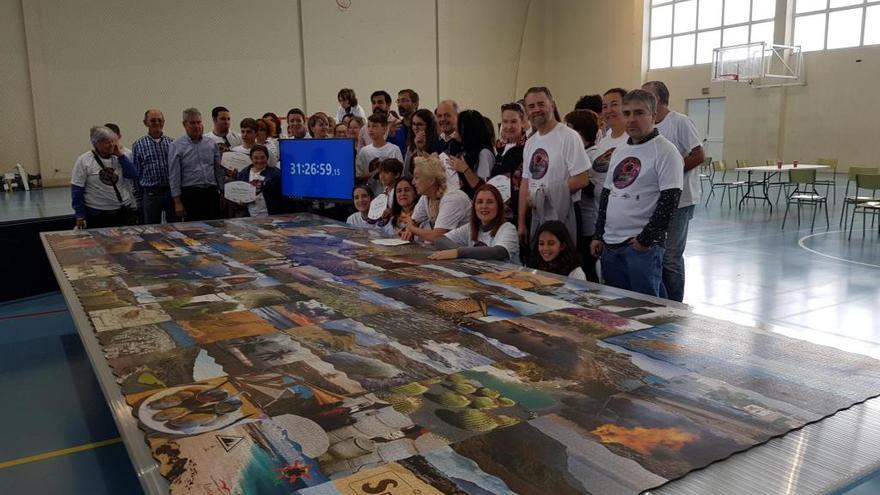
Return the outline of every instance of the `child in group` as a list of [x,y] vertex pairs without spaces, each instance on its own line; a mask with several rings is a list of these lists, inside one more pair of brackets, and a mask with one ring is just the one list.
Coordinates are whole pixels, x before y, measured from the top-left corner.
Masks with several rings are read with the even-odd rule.
[[364,185],[358,185],[354,187],[352,194],[354,205],[357,211],[353,213],[347,218],[346,223],[353,226],[360,227],[373,227],[375,223],[368,218],[368,214],[373,196],[372,190]]
[[532,248],[532,256],[528,265],[529,267],[581,280],[586,280],[586,276],[582,268],[576,244],[572,240],[564,223],[554,220],[545,222],[538,228]]
[[343,123],[339,123],[335,125],[334,133],[334,137],[339,138],[344,138],[348,137],[348,128],[347,124]]
[[519,242],[516,227],[505,220],[502,196],[497,188],[489,184],[484,184],[476,189],[469,223],[448,232],[434,243],[439,250],[429,255],[429,259],[436,260],[463,258],[486,259],[519,263]]
[[377,158],[381,159],[394,158],[398,160],[402,163],[403,157],[398,146],[386,141],[386,136],[388,129],[388,115],[383,112],[377,112],[370,116],[367,124],[369,137],[372,139],[372,144],[365,145],[357,154],[356,165],[356,178],[358,183],[365,183],[374,177],[374,172],[370,170],[370,163]]
[[[378,192],[374,189],[375,196],[373,203],[384,201],[382,219],[387,220],[390,216],[395,190],[395,185],[402,174],[403,170],[403,162],[394,158],[388,158],[380,162],[378,166],[379,178],[378,184],[381,188]],[[371,209],[375,206],[371,202]],[[378,208],[378,204],[374,207]]]

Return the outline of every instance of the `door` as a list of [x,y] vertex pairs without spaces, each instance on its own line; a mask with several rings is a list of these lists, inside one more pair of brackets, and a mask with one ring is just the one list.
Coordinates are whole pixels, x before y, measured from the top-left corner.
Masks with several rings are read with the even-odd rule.
[[724,97],[714,98],[693,99],[687,100],[687,114],[695,124],[699,133],[703,138],[703,146],[706,157],[710,157],[714,160],[719,160],[723,158],[724,127],[725,109],[726,100]]

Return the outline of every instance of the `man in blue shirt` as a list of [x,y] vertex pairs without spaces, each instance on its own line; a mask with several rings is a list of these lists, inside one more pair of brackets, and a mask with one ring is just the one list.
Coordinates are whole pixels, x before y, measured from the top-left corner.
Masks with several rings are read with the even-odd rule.
[[388,141],[398,146],[401,150],[401,155],[406,156],[407,144],[407,135],[410,129],[413,114],[419,109],[419,96],[413,89],[404,89],[398,92],[397,102],[400,118],[403,124],[397,130],[389,129]]
[[138,180],[137,184],[142,194],[142,200],[141,207],[144,224],[152,224],[161,223],[163,211],[167,222],[175,222],[176,218],[173,208],[168,180],[168,153],[172,139],[163,134],[165,120],[162,112],[156,109],[150,109],[145,112],[143,122],[148,131],[146,135],[134,142],[132,146],[132,155],[134,164],[138,171]]
[[176,216],[189,221],[216,219],[220,217],[220,187],[223,183],[224,172],[221,163],[221,156],[218,148],[213,140],[203,136],[203,126],[201,114],[198,109],[190,108],[183,111],[183,124],[186,134],[172,142],[169,147],[168,164],[168,179]]

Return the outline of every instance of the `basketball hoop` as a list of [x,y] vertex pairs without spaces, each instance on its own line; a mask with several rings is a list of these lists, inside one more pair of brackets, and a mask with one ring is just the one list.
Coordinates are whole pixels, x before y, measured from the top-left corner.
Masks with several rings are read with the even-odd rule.
[[800,85],[805,84],[802,74],[803,63],[800,46],[795,46],[768,44],[764,42],[754,42],[738,45],[715,48],[713,52],[710,80],[714,82],[744,82],[755,88]]

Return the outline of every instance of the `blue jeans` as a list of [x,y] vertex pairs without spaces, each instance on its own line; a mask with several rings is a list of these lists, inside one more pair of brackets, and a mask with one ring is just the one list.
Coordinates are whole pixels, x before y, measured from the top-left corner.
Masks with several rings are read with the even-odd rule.
[[601,262],[602,274],[606,284],[615,287],[654,296],[660,296],[662,280],[662,262],[665,249],[657,244],[645,252],[638,252],[628,244],[624,245],[612,246],[606,245],[601,255]]
[[665,253],[663,261],[663,282],[668,299],[681,302],[683,298],[685,283],[685,265],[683,255],[686,245],[689,223],[694,214],[695,204],[687,207],[678,208],[672,216],[667,232],[667,238],[665,242]]

